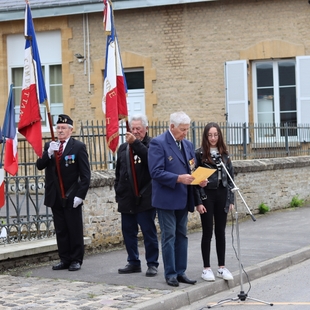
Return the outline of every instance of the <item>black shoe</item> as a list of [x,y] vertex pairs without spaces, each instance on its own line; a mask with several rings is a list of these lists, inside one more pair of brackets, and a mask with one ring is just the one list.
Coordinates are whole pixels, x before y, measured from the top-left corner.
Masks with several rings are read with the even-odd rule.
[[62,262],[60,262],[52,267],[53,270],[61,270],[68,269],[69,265],[70,264],[67,264],[61,261]]
[[177,287],[179,286],[179,282],[178,281],[175,277],[170,277],[172,278],[167,278],[166,281],[167,284],[171,286]]
[[80,269],[81,269],[81,264],[79,262],[75,261],[73,261],[70,265],[68,269],[70,271],[76,271]]
[[151,277],[156,276],[158,271],[157,272],[157,267],[155,266],[149,266],[147,272],[146,270],[146,275],[147,277]]
[[131,265],[132,264],[127,264],[124,268],[118,269],[118,273],[121,274],[127,274],[132,273],[141,272],[141,266]]
[[177,276],[177,280],[182,283],[190,284],[194,284],[198,281],[195,280],[192,280],[188,279],[186,275],[185,274],[183,275],[179,275]]

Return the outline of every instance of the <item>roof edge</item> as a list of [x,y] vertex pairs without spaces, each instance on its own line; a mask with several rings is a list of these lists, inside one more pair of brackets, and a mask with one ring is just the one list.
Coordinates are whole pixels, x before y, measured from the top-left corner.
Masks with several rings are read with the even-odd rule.
[[[101,3],[84,4],[76,5],[57,6],[51,7],[51,6],[44,8],[31,8],[33,18],[41,18],[61,16],[68,15],[74,15],[92,13],[103,12],[104,7],[103,2]],[[142,8],[160,6],[183,4],[195,3],[204,2],[213,2],[219,0],[124,0],[113,2],[113,10],[122,10]],[[21,9],[9,11],[0,11],[0,22],[7,21],[20,20],[24,19],[24,7],[21,11]]]

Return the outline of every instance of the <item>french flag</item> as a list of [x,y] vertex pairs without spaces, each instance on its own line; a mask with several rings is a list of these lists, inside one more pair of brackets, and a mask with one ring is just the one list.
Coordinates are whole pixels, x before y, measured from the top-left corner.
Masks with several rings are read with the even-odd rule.
[[104,10],[104,28],[107,35],[106,53],[104,77],[104,81],[102,107],[106,117],[106,137],[108,146],[113,153],[115,153],[118,146],[119,138],[119,120],[126,119],[128,118],[127,98],[127,86],[123,70],[119,46],[114,25],[113,14],[110,0],[104,0],[105,9]]
[[40,157],[42,156],[42,138],[41,119],[39,103],[47,102],[47,96],[46,91],[39,54],[33,22],[30,8],[27,2],[25,13],[25,39],[26,37],[24,64],[23,83],[21,96],[20,111],[20,117],[18,126],[18,130],[20,134],[24,135],[33,148],[36,154]]
[[0,208],[2,208],[3,207],[5,203],[4,186],[5,185],[4,180],[4,169],[2,168],[0,168]]
[[[4,182],[4,169],[2,167],[2,159],[1,157],[0,170],[0,208],[2,208],[3,207],[5,202],[4,187],[5,183]],[[3,143],[3,137],[1,127],[0,130],[0,144]]]
[[17,133],[15,123],[14,99],[12,84],[10,87],[9,99],[8,100],[5,116],[3,127],[3,136],[5,139],[5,149],[4,166],[4,170],[14,176],[18,170],[18,164],[17,143],[18,145]]

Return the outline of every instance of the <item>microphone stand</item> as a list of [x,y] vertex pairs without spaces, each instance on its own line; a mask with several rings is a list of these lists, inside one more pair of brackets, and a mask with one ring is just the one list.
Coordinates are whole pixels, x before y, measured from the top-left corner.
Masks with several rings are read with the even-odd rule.
[[[239,230],[238,211],[237,207],[236,194],[234,196],[234,203],[235,213],[236,225],[237,247],[239,266],[240,288],[240,293],[234,298],[229,298],[222,300],[215,304],[207,306],[207,308],[211,308],[225,303],[232,302],[240,300],[240,301],[244,301],[248,299],[262,303],[268,305],[273,306],[273,304],[265,301],[250,297],[244,292],[243,285],[243,278],[242,269],[240,241]],[[230,190],[234,193],[238,192],[239,195],[247,209],[253,221],[257,221],[256,220],[248,206],[231,176],[228,171],[219,154],[212,151],[211,155],[213,159],[217,165],[221,165],[227,174],[232,183],[234,187]]]

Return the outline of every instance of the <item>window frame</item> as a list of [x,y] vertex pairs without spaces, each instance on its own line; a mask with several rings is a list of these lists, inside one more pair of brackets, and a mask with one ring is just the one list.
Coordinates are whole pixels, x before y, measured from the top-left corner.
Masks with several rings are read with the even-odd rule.
[[[295,82],[296,106],[296,110],[289,111],[296,114],[297,124],[298,120],[297,89],[297,79],[296,58],[286,58],[284,59],[274,59],[256,60],[251,62],[252,68],[252,86],[253,108],[253,113],[254,123],[258,126],[261,124],[267,124],[267,122],[263,123],[259,122],[258,99],[257,74],[257,64],[272,64],[273,80],[273,87],[272,85],[273,93],[273,124],[275,128],[272,133],[270,130],[262,128],[256,130],[261,131],[255,134],[255,135],[258,140],[257,142],[263,141],[265,142],[269,140],[273,141],[274,139],[279,142],[285,142],[285,136],[281,132],[280,125],[281,127],[285,124],[280,122],[281,117],[281,113],[280,100],[280,87],[281,89],[279,78],[279,63],[285,63],[283,62],[293,61],[295,65]],[[296,131],[296,136],[292,134],[288,136],[289,141],[297,141],[298,134]]]

